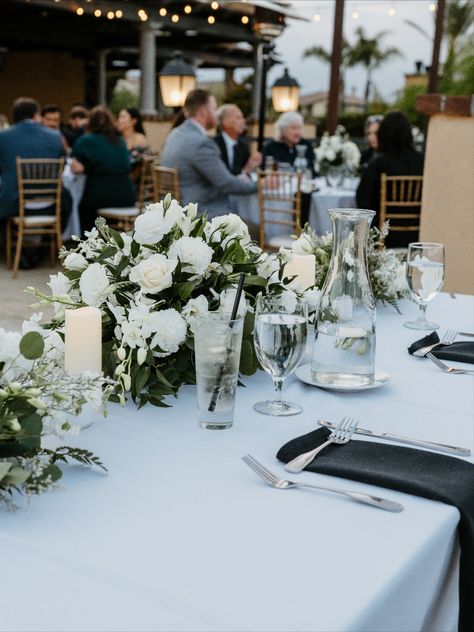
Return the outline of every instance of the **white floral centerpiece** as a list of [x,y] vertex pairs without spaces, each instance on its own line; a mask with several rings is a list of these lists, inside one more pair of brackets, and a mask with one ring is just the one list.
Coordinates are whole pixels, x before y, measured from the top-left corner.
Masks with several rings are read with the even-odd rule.
[[89,304],[101,309],[103,326],[103,362],[105,374],[118,381],[117,400],[123,402],[128,391],[139,407],[149,403],[163,407],[166,395],[175,395],[182,384],[195,383],[192,323],[195,317],[210,310],[231,312],[240,275],[245,274],[244,294],[240,309],[246,313],[240,370],[247,375],[254,373],[258,366],[252,341],[253,323],[252,304],[257,293],[271,286],[273,291],[283,291],[282,268],[279,255],[268,255],[251,241],[247,226],[237,215],[231,214],[215,217],[209,222],[205,215],[198,215],[196,203],[183,207],[169,195],[162,201],[148,206],[145,212],[137,217],[133,232],[120,233],[108,227],[104,221],[98,219],[95,227],[73,250],[61,252],[65,270],[50,278],[51,297],[36,291],[42,303],[54,303],[56,313],[51,326],[60,332],[63,328],[65,307],[73,308]]
[[348,136],[345,132],[344,127],[338,126],[334,135],[330,136],[327,131],[322,136],[320,144],[315,151],[316,158],[315,163],[315,170],[322,175],[327,175],[333,167],[338,167],[342,172],[345,170],[347,174],[356,173],[360,162],[360,152],[356,144],[350,141]]
[[[374,297],[378,301],[392,305],[398,312],[398,301],[405,297],[407,290],[405,271],[405,266],[394,251],[380,246],[388,233],[388,222],[386,222],[381,229],[374,227],[370,229],[367,250],[367,256],[368,272]],[[314,254],[316,259],[316,286],[308,293],[309,307],[311,312],[317,308],[320,295],[319,291],[323,286],[328,270],[332,252],[333,242],[333,234],[327,234],[321,237],[316,235],[312,228],[306,225],[302,233],[292,244],[292,251],[296,254]]]
[[57,332],[44,329],[39,325],[39,316],[35,316],[23,323],[22,332],[8,332],[0,328],[0,504],[5,504],[9,508],[15,508],[12,498],[15,493],[21,492],[28,496],[40,494],[56,486],[62,474],[57,462],[66,462],[71,459],[86,465],[95,465],[105,470],[99,459],[87,450],[65,446],[50,450],[43,445],[44,438],[54,436],[62,441],[63,437],[80,432],[80,426],[74,423],[74,417],[80,414],[85,404],[90,403],[102,409],[110,386],[102,377],[90,374],[74,377],[67,375],[61,367],[63,343]]

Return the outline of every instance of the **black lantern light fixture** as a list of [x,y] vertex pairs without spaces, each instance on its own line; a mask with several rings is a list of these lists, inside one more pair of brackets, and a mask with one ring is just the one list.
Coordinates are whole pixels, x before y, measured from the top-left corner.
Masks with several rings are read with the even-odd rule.
[[287,66],[285,67],[283,75],[275,81],[272,87],[272,99],[273,107],[276,112],[280,112],[297,111],[299,104],[300,86],[296,79],[290,76]]
[[173,54],[173,59],[166,63],[159,74],[159,81],[163,104],[167,107],[178,108],[183,106],[188,93],[194,89],[196,85],[196,74],[192,66],[185,62],[181,52],[177,51]]

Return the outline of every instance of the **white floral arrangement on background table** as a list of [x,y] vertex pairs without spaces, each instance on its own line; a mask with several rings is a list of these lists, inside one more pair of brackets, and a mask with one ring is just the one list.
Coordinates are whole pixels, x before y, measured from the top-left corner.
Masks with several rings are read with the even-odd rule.
[[54,448],[45,448],[45,441],[54,437],[56,441],[63,441],[66,436],[76,434],[81,430],[74,418],[82,412],[84,405],[91,404],[102,410],[111,386],[102,376],[89,374],[73,377],[66,374],[60,365],[62,361],[63,341],[57,332],[44,329],[39,325],[40,316],[35,315],[28,321],[23,322],[23,333],[0,330],[0,503],[11,509],[17,508],[13,500],[15,494],[21,493],[28,497],[41,494],[58,486],[62,471],[58,464],[72,460],[85,465],[96,466],[105,471],[105,467],[93,453],[85,449],[62,445]]
[[[389,223],[385,222],[381,229],[374,227],[370,229],[367,250],[367,261],[369,278],[371,283],[374,298],[384,304],[389,304],[399,311],[398,302],[406,296],[408,290],[405,272],[405,266],[400,257],[395,251],[383,247],[383,242],[388,233]],[[310,226],[306,225],[299,237],[292,243],[292,251],[297,254],[314,254],[316,259],[316,288],[322,288],[327,274],[331,257],[333,242],[333,234],[327,234],[319,237]],[[312,305],[317,305],[318,297],[316,290],[312,290]]]
[[356,174],[359,166],[361,154],[356,144],[349,140],[349,135],[345,133],[344,127],[338,126],[334,135],[330,135],[327,131],[323,134],[320,144],[315,151],[315,170],[322,175],[326,175],[332,167],[338,167],[345,169],[347,175]]
[[52,296],[31,289],[40,299],[40,304],[51,303],[55,306],[55,316],[50,326],[62,334],[64,324],[64,309],[90,305],[101,309],[103,329],[103,366],[105,374],[117,380],[117,390],[113,400],[124,403],[128,392],[140,407],[148,403],[165,407],[164,398],[177,393],[181,384],[195,384],[195,373],[192,323],[197,316],[213,310],[231,313],[240,274],[245,273],[244,295],[239,312],[245,315],[240,371],[244,375],[252,375],[259,367],[253,345],[253,319],[252,306],[258,293],[269,289],[275,292],[286,291],[281,257],[277,254],[268,254],[251,241],[247,226],[237,215],[229,214],[208,220],[205,215],[198,215],[196,203],[181,207],[169,194],[161,202],[152,204],[136,219],[133,231],[119,233],[99,219],[85,240],[79,240],[75,248],[61,253],[65,270],[52,277],[49,284]]

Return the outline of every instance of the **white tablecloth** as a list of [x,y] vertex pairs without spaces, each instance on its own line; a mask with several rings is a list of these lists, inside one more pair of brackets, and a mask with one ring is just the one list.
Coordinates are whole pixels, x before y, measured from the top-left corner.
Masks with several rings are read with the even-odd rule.
[[[358,180],[346,178],[344,187],[338,188],[328,187],[324,178],[317,178],[318,191],[312,192],[309,216],[309,224],[319,236],[332,231],[330,216],[327,211],[332,208],[352,208],[356,206],[355,190]],[[258,198],[257,194],[248,195],[230,196],[230,210],[236,212],[246,222],[258,225],[260,221]],[[288,233],[287,229],[275,225],[269,224],[265,231],[267,240],[277,235]]]
[[[404,504],[405,512],[394,514],[367,507],[336,496],[305,490],[280,491],[267,487],[240,460],[241,454],[251,453],[279,473],[285,471],[274,458],[279,447],[288,440],[315,428],[318,417],[337,420],[345,414],[356,415],[364,426],[473,448],[472,375],[446,375],[427,360],[409,356],[405,349],[419,334],[403,327],[403,321],[414,316],[417,306],[406,302],[401,317],[391,307],[378,310],[377,364],[391,375],[391,382],[376,391],[344,395],[317,390],[290,377],[283,394],[304,405],[304,413],[292,418],[269,418],[253,412],[253,403],[272,394],[271,378],[262,373],[244,380],[248,388],[240,388],[234,428],[222,432],[201,429],[196,424],[194,387],[184,387],[170,409],[110,406],[109,419],[97,422],[76,441],[98,453],[110,470],[107,476],[77,467],[67,467],[63,482],[66,492],[47,494],[15,513],[0,512],[0,555],[3,573],[0,630],[70,630],[343,631],[376,631],[455,630],[457,613],[458,548],[456,543],[457,509],[441,503],[328,476],[303,473],[300,479],[379,493]],[[473,297],[440,295],[429,307],[430,316],[444,327],[474,330]]]
[[68,162],[63,170],[62,181],[64,188],[68,190],[72,199],[72,206],[70,215],[62,236],[64,240],[69,239],[74,235],[78,236],[82,236],[80,224],[79,206],[84,190],[86,180],[86,176],[83,174],[74,174],[71,169]]

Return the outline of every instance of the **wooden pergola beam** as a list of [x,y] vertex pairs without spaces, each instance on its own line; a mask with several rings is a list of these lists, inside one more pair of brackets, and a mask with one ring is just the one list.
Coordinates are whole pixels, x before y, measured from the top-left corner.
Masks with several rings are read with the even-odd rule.
[[330,86],[327,115],[327,129],[330,134],[334,134],[337,126],[338,111],[339,107],[340,83],[340,71],[342,56],[343,26],[344,8],[344,0],[335,0],[335,10],[331,64]]

